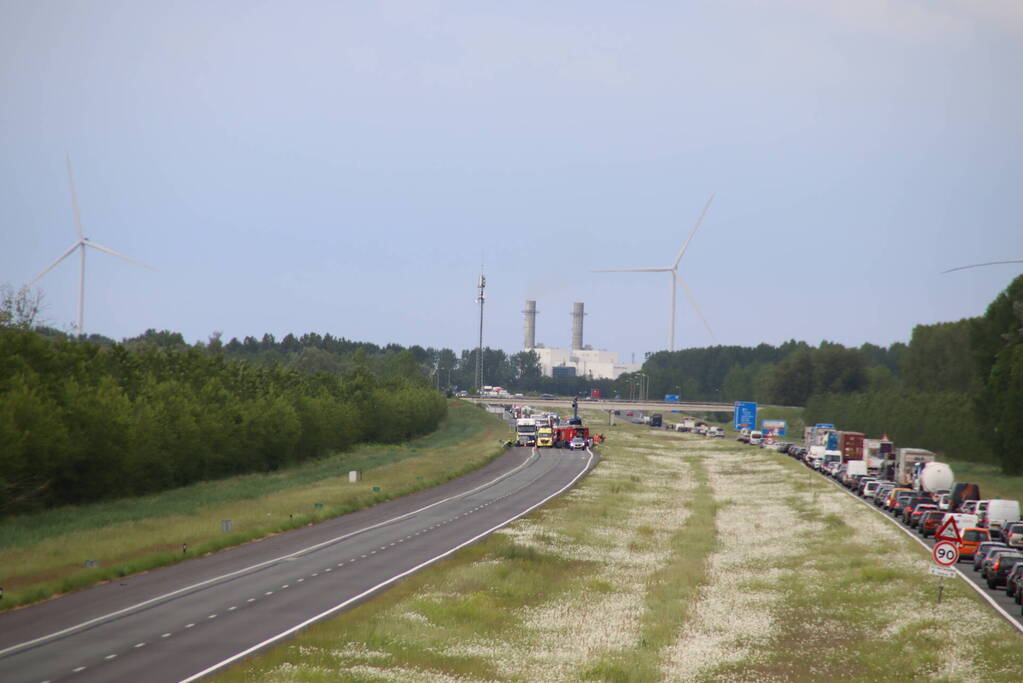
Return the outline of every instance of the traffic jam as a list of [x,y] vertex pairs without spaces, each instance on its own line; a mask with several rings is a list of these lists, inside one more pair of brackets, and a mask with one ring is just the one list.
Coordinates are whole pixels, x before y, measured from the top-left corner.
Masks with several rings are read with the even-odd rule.
[[908,532],[917,535],[931,546],[934,563],[931,573],[941,577],[962,576],[978,587],[990,602],[1018,625],[1021,620],[1010,615],[1023,615],[1023,523],[1018,500],[983,498],[979,487],[976,483],[956,482],[950,465],[937,461],[934,452],[918,448],[896,448],[886,436],[879,439],[866,438],[863,433],[837,430],[832,424],[819,424],[805,429],[804,445],[782,442],[772,443],[759,432],[743,430],[737,440],[788,454],[889,515]]

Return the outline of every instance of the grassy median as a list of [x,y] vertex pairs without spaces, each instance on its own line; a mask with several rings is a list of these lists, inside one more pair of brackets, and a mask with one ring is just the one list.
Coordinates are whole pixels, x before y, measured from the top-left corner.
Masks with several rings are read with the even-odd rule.
[[[0,586],[5,590],[0,609],[6,609],[118,577],[161,566],[335,516],[437,484],[483,465],[503,450],[499,444],[510,434],[503,421],[463,401],[450,401],[448,416],[434,433],[404,444],[364,446],[297,467],[267,475],[251,474],[189,486],[146,497],[59,509],[9,518],[0,523]],[[353,485],[347,481],[350,469],[364,473],[361,481]],[[222,531],[222,520],[231,520],[231,532]]]

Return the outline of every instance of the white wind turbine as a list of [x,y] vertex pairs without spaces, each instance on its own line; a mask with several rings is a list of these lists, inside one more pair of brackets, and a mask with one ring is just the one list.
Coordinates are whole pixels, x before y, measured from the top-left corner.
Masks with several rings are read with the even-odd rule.
[[702,223],[708,209],[715,196],[712,192],[689,236],[683,245],[671,267],[622,269],[611,269],[595,270],[591,272],[670,272],[672,277],[671,286],[671,303],[669,337],[669,351],[674,351],[675,332],[676,326],[676,291],[677,285],[681,285],[691,304],[712,337],[717,341],[714,334],[702,313],[694,297],[682,278],[678,274],[677,268],[691,241]]
[[107,247],[97,243],[84,236],[75,189],[69,154],[66,158],[73,213],[78,236],[78,240],[58,258],[31,281],[28,286],[33,285],[77,249],[80,249],[79,290],[77,332],[78,336],[84,336],[84,300],[86,247],[91,247],[155,271],[155,268]]

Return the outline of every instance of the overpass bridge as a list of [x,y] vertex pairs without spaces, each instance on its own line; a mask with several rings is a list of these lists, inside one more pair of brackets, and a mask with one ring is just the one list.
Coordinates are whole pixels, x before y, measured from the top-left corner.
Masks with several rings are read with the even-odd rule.
[[[645,400],[604,399],[581,399],[577,402],[580,410],[626,411],[630,410],[667,413],[671,411],[690,412],[715,412],[733,414],[735,405],[730,402],[670,402]],[[543,398],[533,397],[489,397],[469,396],[461,399],[478,404],[506,405],[527,404],[534,406],[548,406],[561,409],[565,408],[570,409],[573,399],[569,397]]]

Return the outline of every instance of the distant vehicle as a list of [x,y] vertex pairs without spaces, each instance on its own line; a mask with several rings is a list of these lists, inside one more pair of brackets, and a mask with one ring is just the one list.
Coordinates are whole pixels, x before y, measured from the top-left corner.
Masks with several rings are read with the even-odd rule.
[[914,469],[913,480],[913,485],[917,490],[932,493],[942,490],[949,490],[955,481],[952,470],[946,463],[934,462],[917,463]]
[[990,535],[987,529],[975,527],[960,528],[961,536],[961,540],[959,544],[960,559],[974,559],[980,545],[986,542],[990,542]]
[[896,452],[895,469],[895,474],[894,478],[896,482],[904,486],[911,485],[912,481],[913,468],[918,463],[933,462],[936,458],[935,454],[929,450],[916,448],[898,448]]
[[980,525],[988,528],[994,533],[1000,533],[1001,529],[1010,523],[1020,521],[1020,504],[1018,500],[996,499],[991,499],[982,514]]
[[758,446],[762,444],[763,440],[763,433],[758,430],[753,430],[749,432],[749,437],[748,442],[750,445],[754,445]]
[[926,538],[935,533],[940,526],[946,514],[943,510],[936,509],[924,511],[917,525],[918,530],[921,536]]
[[544,394],[540,394],[539,398],[544,399],[554,399],[555,397],[554,395],[547,393],[542,393]]
[[990,588],[996,587],[991,585],[992,579],[992,573],[996,571],[995,567],[1000,558],[1005,556],[1016,557],[1023,559],[1023,555],[1014,549],[1006,547],[997,547],[988,551],[985,556],[980,569],[981,578],[987,580]]
[[988,567],[986,576],[988,587],[992,589],[1005,585],[1009,572],[1018,563],[1023,562],[1023,553],[1013,550],[1008,551],[1010,552],[1002,553],[995,557]]
[[536,447],[543,448],[553,447],[554,443],[553,429],[548,426],[538,428],[536,439]]
[[516,446],[536,446],[537,423],[536,419],[529,417],[527,418],[520,418],[516,420]]
[[1020,594],[1020,582],[1023,581],[1023,563],[1016,563],[1013,568],[1009,573],[1006,580],[1006,591],[1007,597],[1013,598],[1016,604],[1023,604],[1023,599]]
[[581,450],[585,449],[587,445],[586,441],[581,435],[577,434],[577,435],[573,437],[568,446],[572,450]]
[[663,419],[661,414],[655,414],[650,415],[649,426],[659,428],[662,426],[662,421]]
[[975,572],[980,571],[986,555],[995,549],[1000,548],[1009,549],[1004,543],[996,541],[988,541],[980,543],[973,556],[973,568]]
[[1003,529],[1002,534],[1003,538],[1008,545],[1015,548],[1023,549],[1023,522],[1016,522],[1008,525]]
[[708,429],[708,436],[718,438],[724,438],[725,434],[723,428],[717,426],[713,426]]
[[952,486],[951,495],[950,509],[956,511],[968,500],[981,500],[979,485],[972,483],[956,483]]

